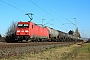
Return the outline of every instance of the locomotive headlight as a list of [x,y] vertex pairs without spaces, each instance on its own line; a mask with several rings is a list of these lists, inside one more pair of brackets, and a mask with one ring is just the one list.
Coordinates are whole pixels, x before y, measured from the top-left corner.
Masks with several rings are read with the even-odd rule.
[[17,32],[20,32],[20,30],[17,30]]
[[30,32],[27,30],[25,30],[25,32]]

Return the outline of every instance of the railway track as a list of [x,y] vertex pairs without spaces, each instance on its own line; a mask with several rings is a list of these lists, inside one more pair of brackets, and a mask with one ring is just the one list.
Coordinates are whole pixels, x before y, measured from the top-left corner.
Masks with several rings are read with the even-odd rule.
[[30,43],[0,43],[0,58],[7,57],[12,55],[15,56],[22,55],[24,53],[33,53],[37,52],[50,48],[58,46],[62,46],[74,44],[74,42],[32,42]]

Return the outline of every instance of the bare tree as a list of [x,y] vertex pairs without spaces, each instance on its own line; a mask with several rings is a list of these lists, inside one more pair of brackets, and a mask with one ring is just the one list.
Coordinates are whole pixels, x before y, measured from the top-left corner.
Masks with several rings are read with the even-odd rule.
[[82,38],[81,37],[80,34],[78,30],[78,27],[75,32],[75,36],[78,37]]
[[90,43],[90,37],[87,42]]
[[2,37],[1,33],[0,36],[0,42],[2,38]]
[[5,37],[0,34],[0,42],[5,42]]
[[0,38],[2,38],[2,35],[0,33]]
[[14,42],[15,41],[15,37],[16,33],[15,35],[16,29],[17,22],[16,24],[16,22],[12,22],[12,23],[8,29],[6,33],[6,42]]

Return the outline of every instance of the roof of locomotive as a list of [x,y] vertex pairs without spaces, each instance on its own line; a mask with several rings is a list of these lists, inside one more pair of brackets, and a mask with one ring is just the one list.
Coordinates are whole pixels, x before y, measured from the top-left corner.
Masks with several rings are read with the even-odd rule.
[[30,24],[31,23],[44,28],[46,27],[41,25],[43,24],[36,24],[33,22],[27,21],[29,22],[24,22],[20,21],[20,22],[17,23],[20,24]]
[[20,24],[29,24],[34,22],[24,22],[20,21],[20,22],[17,23]]

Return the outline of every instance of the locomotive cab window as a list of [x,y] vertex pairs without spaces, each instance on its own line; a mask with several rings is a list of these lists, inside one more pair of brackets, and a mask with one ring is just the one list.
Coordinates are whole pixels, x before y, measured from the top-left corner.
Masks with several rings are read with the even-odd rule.
[[18,24],[18,26],[17,24],[18,28],[29,28],[29,24]]
[[22,28],[23,26],[23,24],[18,24],[18,26],[17,24],[18,28]]
[[25,27],[29,28],[29,24],[24,24],[24,28]]

